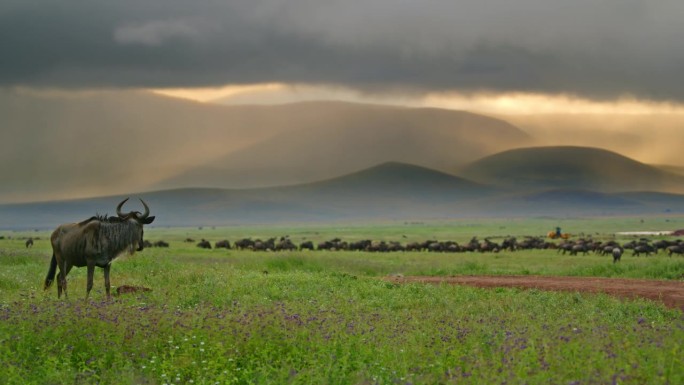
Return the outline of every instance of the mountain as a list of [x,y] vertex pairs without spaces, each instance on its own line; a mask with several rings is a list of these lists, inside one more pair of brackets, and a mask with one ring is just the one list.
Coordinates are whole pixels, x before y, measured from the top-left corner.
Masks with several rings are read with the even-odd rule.
[[1,89],[0,94],[0,126],[4,135],[0,147],[0,203],[98,196],[183,187],[207,187],[240,188],[294,184],[326,179],[389,161],[406,162],[444,170],[489,154],[528,143],[528,135],[504,121],[465,112],[434,109],[410,108],[336,102],[314,102],[267,106],[229,106],[194,102],[140,91],[120,90],[81,92],[36,91]]
[[[495,194],[498,190],[454,176],[417,166],[397,163],[387,163],[336,178],[313,183],[284,187],[245,189],[175,189],[133,195],[145,200],[158,218],[156,225],[165,226],[287,222],[329,221],[341,220],[422,217],[443,217],[447,206],[457,207],[463,202],[468,202]],[[0,205],[0,228],[51,228],[62,222],[79,221],[97,213],[104,214],[125,197],[119,195],[114,196],[77,200]]]
[[305,199],[308,203],[322,201],[327,205],[330,200],[352,206],[364,205],[393,205],[406,208],[414,204],[422,205],[429,204],[451,203],[491,196],[500,191],[487,185],[475,183],[466,179],[419,166],[395,162],[389,162],[371,168],[323,181],[277,189]]
[[457,173],[466,178],[488,184],[532,190],[557,189],[569,189],[591,190],[600,192],[643,191],[684,192],[684,177],[653,166],[647,165],[613,152],[597,148],[566,146],[550,146],[513,149],[489,156],[471,163]]
[[271,107],[268,111],[269,116],[298,129],[280,131],[271,137],[189,170],[156,185],[156,189],[174,186],[242,187],[259,187],[312,182],[348,173],[377,164],[391,161],[414,164],[443,171],[496,152],[530,143],[531,139],[526,133],[503,121],[467,112],[425,108],[410,108],[337,102],[305,102]]
[[[157,219],[151,226],[194,226],[355,222],[447,219],[473,217],[559,216],[624,215],[645,215],[684,212],[684,195],[645,192],[633,193],[605,193],[574,189],[561,189],[533,192],[497,188],[423,167],[393,162],[380,165],[324,181],[284,187],[241,189],[190,188],[155,191],[130,195],[133,199],[126,205],[125,210],[139,210],[141,205],[134,200],[139,197],[146,201]],[[0,230],[21,229],[52,229],[61,223],[79,221],[96,214],[112,214],[117,203],[127,196],[115,195],[105,197],[60,201],[0,205]]]

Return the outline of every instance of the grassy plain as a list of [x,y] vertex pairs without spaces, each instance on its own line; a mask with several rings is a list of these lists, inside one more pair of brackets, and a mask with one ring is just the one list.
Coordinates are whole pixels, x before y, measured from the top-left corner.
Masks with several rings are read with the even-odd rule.
[[[150,287],[152,292],[123,296],[105,302],[101,270],[97,270],[91,302],[85,303],[85,269],[74,269],[69,276],[69,299],[56,299],[56,289],[41,291],[51,252],[47,233],[5,233],[0,243],[0,365],[3,381],[9,384],[341,384],[526,383],[530,384],[657,383],[684,383],[684,318],[683,313],[646,300],[623,301],[607,296],[511,289],[482,289],[458,286],[395,285],[375,279],[382,275],[523,274],[603,276],[682,280],[684,258],[627,256],[615,266],[609,256],[562,256],[553,251],[476,254],[321,252],[295,252],[279,253],[199,249],[184,238],[216,240],[289,235],[293,240],[366,239],[409,241],[429,239],[466,241],[472,237],[541,235],[558,224],[559,220],[474,220],[445,223],[401,223],[360,226],[321,226],[198,228],[149,228],[145,233],[148,240],[167,240],[170,249],[153,248],[116,260],[112,269],[112,284]],[[633,231],[683,227],[681,218],[611,218],[607,219],[560,221],[564,231],[609,239],[614,231]],[[39,238],[32,249],[25,249],[22,238],[30,235]]]

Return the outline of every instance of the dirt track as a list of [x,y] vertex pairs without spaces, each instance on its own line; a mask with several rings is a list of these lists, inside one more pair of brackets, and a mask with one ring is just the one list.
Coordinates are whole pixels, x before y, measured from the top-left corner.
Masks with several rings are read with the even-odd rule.
[[441,277],[419,276],[393,276],[383,278],[389,282],[404,283],[409,283],[413,282],[439,284],[444,283],[466,285],[481,287],[504,287],[533,288],[545,290],[588,292],[601,292],[625,298],[641,297],[662,302],[667,306],[673,308],[678,308],[684,311],[684,282],[678,281],[670,281],[635,279],[623,279],[584,277],[518,276],[459,276]]

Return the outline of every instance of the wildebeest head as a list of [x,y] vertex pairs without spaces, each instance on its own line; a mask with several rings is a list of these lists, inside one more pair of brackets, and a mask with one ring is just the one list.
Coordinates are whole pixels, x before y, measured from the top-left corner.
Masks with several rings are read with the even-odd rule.
[[122,212],[121,210],[124,204],[127,202],[129,198],[126,198],[117,205],[116,209],[116,213],[118,217],[121,221],[128,221],[133,222],[137,224],[137,228],[139,232],[139,239],[137,251],[142,251],[144,247],[143,234],[143,225],[152,223],[156,216],[149,216],[150,212],[149,208],[144,201],[140,199],[141,202],[144,207],[144,214],[137,211],[131,211],[127,214]]

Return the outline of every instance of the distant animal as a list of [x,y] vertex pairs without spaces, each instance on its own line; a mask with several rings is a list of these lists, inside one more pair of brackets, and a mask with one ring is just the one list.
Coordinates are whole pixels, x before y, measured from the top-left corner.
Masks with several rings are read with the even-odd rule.
[[153,246],[156,247],[164,248],[168,248],[170,244],[162,240],[160,240],[155,242],[154,242]]
[[281,237],[279,241],[275,244],[275,250],[278,251],[283,251],[281,250],[290,251],[297,250],[297,246],[287,237]]
[[34,243],[33,238],[29,237],[26,241],[25,246],[27,247],[25,248],[29,248],[32,247]]
[[306,250],[304,249],[310,250],[314,250],[314,245],[312,241],[305,241],[301,243],[299,247],[300,250]]
[[371,240],[359,240],[361,241],[357,241],[349,243],[349,250],[354,251],[362,251],[370,249],[373,243]]
[[636,256],[640,256],[641,254],[645,254],[646,256],[650,256],[655,250],[653,247],[647,244],[641,244],[636,246],[635,246],[633,250],[633,255]]
[[589,249],[587,245],[583,243],[579,243],[581,244],[574,244],[570,250],[570,255],[576,255],[580,252],[584,255],[588,254]]
[[96,266],[104,269],[106,295],[110,298],[110,274],[111,262],[121,254],[126,253],[132,254],[136,251],[142,251],[144,247],[143,226],[154,222],[155,216],[149,216],[150,211],[145,202],[140,199],[144,207],[144,213],[133,211],[125,214],[120,210],[128,199],[127,197],[117,205],[116,210],[117,217],[95,216],[81,222],[60,225],[51,235],[51,242],[53,253],[44,285],[45,291],[49,288],[55,278],[57,267],[59,267],[58,286],[58,299],[63,292],[67,297],[67,276],[73,266],[80,267],[87,266],[87,283],[86,300],[92,288],[94,272]]
[[492,251],[495,252],[499,252],[501,247],[496,243],[489,240],[490,239],[486,239],[480,244],[479,251],[482,252]]
[[255,251],[274,251],[275,249],[275,242],[276,238],[269,238],[268,240],[264,241],[263,241],[259,239],[255,240],[252,249]]
[[229,241],[227,240],[221,240],[223,241],[218,241],[215,243],[215,247],[216,249],[220,248],[231,249],[231,245]]
[[197,247],[203,248],[206,249],[211,249],[212,247],[210,242],[204,239],[202,239],[198,244],[197,242]]
[[653,248],[654,248],[657,254],[660,249],[664,250],[668,250],[668,247],[675,245],[675,243],[667,240],[659,240],[652,243]]
[[501,248],[503,250],[515,251],[518,246],[517,241],[515,237],[507,237],[502,241]]
[[614,247],[612,250],[613,259],[613,263],[619,262],[621,260],[621,256],[623,252],[623,250],[622,249],[618,247]]
[[684,254],[684,245],[673,245],[666,248],[670,257],[673,255],[671,254],[676,254],[680,255]]
[[334,238],[334,239],[327,241],[322,242],[318,244],[317,249],[320,250],[328,250],[333,251],[340,250],[344,250],[348,248],[348,244],[347,242],[343,242],[340,238]]
[[237,241],[235,241],[234,245],[236,249],[244,250],[245,249],[253,249],[256,242],[248,238],[244,238]]
[[478,251],[480,248],[480,244],[476,237],[472,237],[468,244],[464,245],[464,249],[467,251],[472,251],[470,252]]

